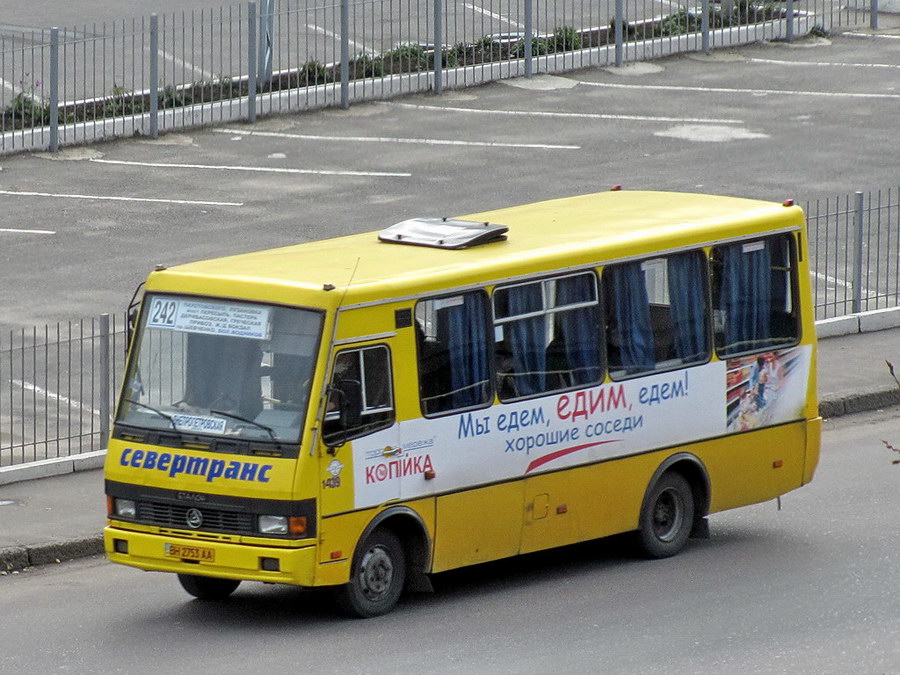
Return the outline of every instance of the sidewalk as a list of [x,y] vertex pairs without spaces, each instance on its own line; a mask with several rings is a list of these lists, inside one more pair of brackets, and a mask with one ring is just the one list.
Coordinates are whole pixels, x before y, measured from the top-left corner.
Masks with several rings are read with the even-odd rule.
[[[102,530],[105,523],[105,504],[102,471],[97,469],[49,478],[45,478],[0,486],[0,575],[32,566],[103,553]],[[900,328],[822,339],[819,344],[819,389],[823,416],[828,417],[878,409],[900,404],[900,391],[890,374],[885,360],[894,362],[900,376]]]

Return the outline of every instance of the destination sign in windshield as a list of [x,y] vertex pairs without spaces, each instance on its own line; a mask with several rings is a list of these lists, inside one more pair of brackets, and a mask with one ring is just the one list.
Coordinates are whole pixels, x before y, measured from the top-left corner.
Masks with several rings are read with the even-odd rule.
[[182,331],[186,332],[264,340],[269,339],[271,333],[270,308],[262,306],[203,301],[193,299],[158,297],[152,299],[147,325],[149,327]]

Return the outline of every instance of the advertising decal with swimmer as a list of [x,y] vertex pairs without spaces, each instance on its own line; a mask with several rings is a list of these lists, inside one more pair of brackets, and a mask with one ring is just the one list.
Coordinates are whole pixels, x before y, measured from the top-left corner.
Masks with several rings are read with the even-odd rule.
[[806,387],[810,366],[811,348],[804,346],[727,360],[727,431],[743,431],[801,418],[806,401]]

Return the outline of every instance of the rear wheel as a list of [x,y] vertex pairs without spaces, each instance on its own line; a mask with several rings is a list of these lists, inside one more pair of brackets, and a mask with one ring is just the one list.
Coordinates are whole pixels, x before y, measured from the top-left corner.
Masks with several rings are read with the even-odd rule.
[[197,598],[203,600],[221,600],[226,598],[233,593],[240,584],[239,580],[224,579],[184,574],[178,574],[178,579],[185,591]]
[[672,556],[680,552],[686,543],[691,531],[694,517],[694,504],[691,487],[682,475],[674,472],[669,472],[662,475],[648,493],[639,521],[638,544],[642,553],[651,558],[663,558]]
[[402,546],[396,535],[386,529],[379,529],[372,533],[358,550],[354,559],[349,583],[339,588],[336,595],[337,602],[345,612],[353,616],[367,618],[381,615],[390,611],[398,602],[404,586],[406,577],[406,562]]

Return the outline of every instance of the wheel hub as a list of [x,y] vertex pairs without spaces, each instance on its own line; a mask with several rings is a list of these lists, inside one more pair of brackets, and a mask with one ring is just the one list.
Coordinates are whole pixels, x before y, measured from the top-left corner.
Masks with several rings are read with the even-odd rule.
[[376,600],[386,593],[392,582],[394,571],[390,557],[382,547],[376,547],[367,552],[363,558],[360,568],[360,584],[363,594],[371,600]]

